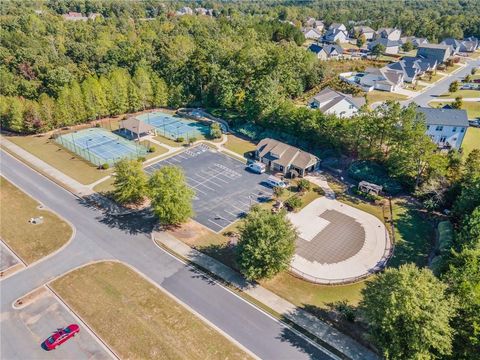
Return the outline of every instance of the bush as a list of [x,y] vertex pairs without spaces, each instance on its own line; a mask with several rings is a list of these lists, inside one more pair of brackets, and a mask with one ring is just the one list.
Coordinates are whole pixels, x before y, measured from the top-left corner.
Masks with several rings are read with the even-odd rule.
[[302,206],[303,202],[301,198],[297,196],[293,196],[291,197],[284,202],[285,206],[291,211],[295,211],[299,209]]
[[276,186],[273,188],[273,192],[276,198],[280,198],[285,192],[286,191],[285,188],[279,187],[280,186]]
[[448,221],[443,221],[438,224],[439,242],[439,249],[441,254],[443,254],[449,252],[452,245],[453,239],[453,229],[452,224]]
[[150,153],[154,153],[156,150],[155,146],[151,146],[148,148],[148,152]]
[[177,141],[175,142],[182,143],[185,141],[184,137],[177,137],[176,140]]
[[100,123],[96,123],[95,126],[96,128],[100,128],[101,126],[101,124]]
[[302,193],[310,190],[311,188],[311,184],[308,180],[304,179],[300,179],[297,183],[297,190]]
[[146,161],[146,158],[142,156],[143,157],[138,157],[137,159],[138,161],[144,163],[142,162]]
[[339,302],[335,303],[335,307],[336,309],[341,315],[343,317],[348,321],[350,322],[354,322],[356,318],[356,316],[355,309],[344,300]]
[[195,137],[191,137],[190,136],[189,141],[190,144],[195,143],[198,139]]
[[108,168],[110,167],[108,163],[105,163],[101,165],[100,168],[104,170],[110,169]]
[[397,181],[390,178],[387,174],[384,168],[378,164],[370,161],[357,161],[352,163],[348,169],[348,175],[359,182],[363,180],[383,186],[383,190],[388,193],[394,195],[399,193],[402,189],[401,184]]

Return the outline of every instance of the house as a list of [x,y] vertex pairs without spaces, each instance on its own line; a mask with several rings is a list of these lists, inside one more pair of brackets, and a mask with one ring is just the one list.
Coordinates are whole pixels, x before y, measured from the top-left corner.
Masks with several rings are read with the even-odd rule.
[[316,54],[317,58],[321,60],[325,60],[336,59],[341,58],[343,55],[343,48],[340,46],[335,44],[329,45],[331,44],[325,44],[321,45],[317,44],[313,44],[309,46],[308,50],[311,51]]
[[89,19],[81,13],[77,12],[68,12],[67,14],[63,14],[63,18],[67,21],[85,21]]
[[313,109],[317,109],[326,114],[333,114],[339,117],[349,118],[356,114],[366,103],[365,97],[354,97],[351,95],[342,93],[331,89],[327,87],[314,96],[309,102],[309,107]]
[[408,42],[412,43],[413,46],[417,48],[422,45],[427,44],[429,43],[427,38],[421,38],[413,36],[408,36],[406,37],[402,37],[400,40],[401,45],[402,45]]
[[334,30],[347,32],[346,26],[344,24],[336,23],[332,23],[329,27],[328,31],[329,30]]
[[364,74],[358,80],[359,85],[370,90],[375,90],[388,91],[390,92],[395,91],[402,87],[404,81],[404,77],[403,72],[391,69],[385,67],[383,68],[367,68]]
[[394,28],[379,28],[377,31],[375,36],[377,39],[382,38],[387,39],[393,41],[399,41],[401,36],[401,30]]
[[258,143],[256,151],[256,159],[263,163],[272,171],[280,172],[288,176],[297,175],[302,177],[315,170],[319,163],[319,158],[311,154],[301,150],[295,147],[270,138],[265,138]]
[[360,37],[363,35],[367,41],[373,39],[375,34],[375,32],[371,27],[367,26],[354,26],[351,31],[350,33],[350,37],[353,38]]
[[437,44],[424,44],[418,47],[417,55],[430,60],[435,60],[439,64],[445,62],[452,54],[452,50],[451,46],[447,45]]
[[390,40],[386,38],[378,38],[367,45],[368,50],[371,51],[373,50],[375,46],[379,44],[384,46],[385,50],[384,53],[387,54],[392,54],[390,55],[398,54],[400,45],[400,41],[396,40]]
[[103,15],[99,13],[91,13],[88,15],[88,19],[90,20],[94,20],[93,21],[97,19],[98,18],[103,18]]
[[321,21],[320,20],[316,20],[314,23],[313,28],[320,32],[324,32],[323,31],[325,27],[324,23]]
[[344,24],[332,23],[323,38],[325,42],[336,43],[336,42],[341,43],[348,42],[348,33]]
[[387,65],[388,68],[393,70],[402,71],[404,76],[404,81],[410,83],[415,83],[418,77],[423,75],[426,71],[434,71],[438,65],[436,60],[432,60],[426,59],[422,57],[403,57],[402,59],[394,63]]
[[195,13],[198,15],[209,16],[213,16],[213,9],[208,9],[201,7],[197,8],[195,8]]
[[189,15],[193,15],[193,10],[189,7],[183,7],[177,11],[176,14],[178,16]]
[[469,125],[467,114],[465,110],[453,109],[441,109],[422,107],[417,108],[417,112],[426,123],[427,128],[426,133],[441,149],[446,149],[453,148],[458,150],[461,146],[467,129]]
[[321,32],[314,28],[304,28],[302,31],[306,39],[308,39],[319,40],[322,36]]
[[453,38],[446,38],[440,43],[443,45],[447,45],[451,46],[454,54],[461,53],[470,52],[474,52],[479,44],[474,41],[462,40],[457,40]]
[[304,23],[305,27],[312,28],[314,27],[316,19],[312,17],[308,17],[305,21]]

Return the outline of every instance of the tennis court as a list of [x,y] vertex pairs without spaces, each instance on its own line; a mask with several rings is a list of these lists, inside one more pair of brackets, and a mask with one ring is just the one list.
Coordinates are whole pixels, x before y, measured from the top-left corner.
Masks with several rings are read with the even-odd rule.
[[55,141],[71,151],[94,164],[99,166],[106,163],[112,165],[121,159],[125,158],[134,159],[142,156],[146,156],[147,152],[147,148],[134,142],[125,139],[103,128],[92,128],[69,133],[58,136]]
[[170,114],[163,112],[157,111],[155,112],[148,113],[137,116],[137,118],[144,122],[153,126],[157,129],[157,133],[171,139],[175,139],[182,137],[187,140],[193,137],[199,138],[200,137],[209,135],[210,130],[209,126],[197,121]]

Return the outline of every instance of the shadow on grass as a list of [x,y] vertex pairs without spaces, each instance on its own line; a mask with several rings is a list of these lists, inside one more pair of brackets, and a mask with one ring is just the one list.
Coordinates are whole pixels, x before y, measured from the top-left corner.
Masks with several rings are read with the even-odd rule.
[[420,266],[424,266],[427,261],[429,251],[433,244],[433,235],[434,233],[431,222],[427,219],[426,214],[422,213],[415,205],[405,200],[395,203],[395,207],[401,206],[405,210],[401,213],[397,213],[394,223],[397,233],[394,257],[390,261],[389,266],[397,267],[403,264],[412,262]]

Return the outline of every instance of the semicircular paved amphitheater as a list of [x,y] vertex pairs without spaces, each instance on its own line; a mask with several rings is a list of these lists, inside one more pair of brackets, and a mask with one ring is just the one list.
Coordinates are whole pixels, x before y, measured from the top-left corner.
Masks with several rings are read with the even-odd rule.
[[356,279],[380,270],[384,265],[390,252],[391,245],[386,227],[381,220],[370,214],[336,200],[323,197],[314,201],[297,213],[290,213],[288,217],[297,229],[298,235],[296,252],[291,264],[291,270],[306,279],[320,283],[337,283],[350,282]]

